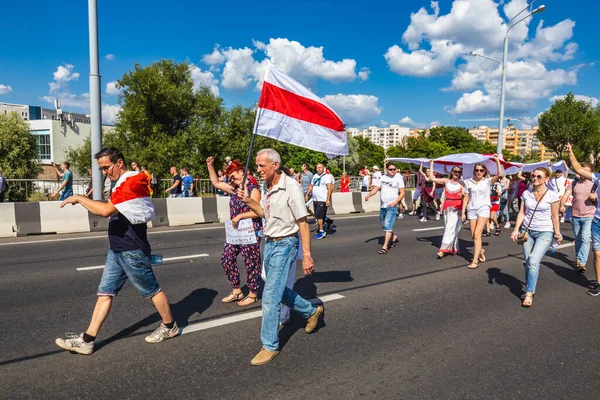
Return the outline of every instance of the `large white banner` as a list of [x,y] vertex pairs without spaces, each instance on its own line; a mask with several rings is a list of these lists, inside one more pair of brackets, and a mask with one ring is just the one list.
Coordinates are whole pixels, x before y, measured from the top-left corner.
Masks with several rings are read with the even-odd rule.
[[226,243],[236,245],[252,244],[257,243],[257,240],[253,225],[252,219],[243,219],[239,221],[237,229],[233,227],[231,221],[225,221],[226,235]]

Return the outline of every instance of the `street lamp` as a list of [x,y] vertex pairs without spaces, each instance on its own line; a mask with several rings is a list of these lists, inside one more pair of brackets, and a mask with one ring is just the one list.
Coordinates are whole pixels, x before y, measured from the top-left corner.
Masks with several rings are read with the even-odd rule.
[[536,0],[534,0],[509,21],[504,40],[503,61],[472,52],[471,53],[472,56],[477,56],[497,62],[501,65],[501,90],[500,105],[499,126],[497,148],[497,153],[502,155],[503,141],[503,129],[504,111],[505,91],[506,75],[508,51],[508,35],[511,29],[518,24],[534,14],[543,12],[547,6],[541,5],[519,20],[513,23],[514,20],[531,7]]

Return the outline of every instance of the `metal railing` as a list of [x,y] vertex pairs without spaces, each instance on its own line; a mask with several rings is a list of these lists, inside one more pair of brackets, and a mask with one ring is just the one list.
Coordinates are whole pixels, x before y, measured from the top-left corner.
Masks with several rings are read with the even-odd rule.
[[[50,194],[56,192],[62,183],[56,180],[28,179],[7,179],[9,186],[9,193],[5,195],[4,201],[12,201],[8,198],[23,202],[34,202],[58,200],[58,195],[55,199],[50,198]],[[200,197],[215,196],[216,190],[209,179],[195,179],[194,183],[196,187],[196,195]],[[171,186],[172,179],[159,179],[157,186],[157,190],[152,197],[159,198],[164,198],[169,197],[169,193],[164,191]],[[90,183],[90,179],[74,180],[72,186],[74,195],[85,195]],[[350,178],[350,192],[361,192],[362,178],[354,176]],[[416,178],[414,174],[411,175],[404,175],[406,188],[415,188]],[[340,187],[340,177],[335,178],[335,192],[339,191]],[[109,188],[108,183],[105,186],[105,196]]]

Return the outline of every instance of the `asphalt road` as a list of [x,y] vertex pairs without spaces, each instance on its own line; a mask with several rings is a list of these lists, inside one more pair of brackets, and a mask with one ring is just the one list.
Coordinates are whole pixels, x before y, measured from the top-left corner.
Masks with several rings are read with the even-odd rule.
[[[416,218],[407,216],[396,224],[401,243],[386,255],[377,255],[382,234],[376,215],[336,218],[336,232],[321,241],[312,241],[317,273],[305,278],[298,267],[296,290],[306,298],[322,297],[325,301],[325,321],[315,333],[306,336],[301,318],[293,317],[291,324],[280,332],[284,346],[280,355],[267,366],[253,367],[248,363],[260,348],[260,318],[247,313],[260,311],[260,303],[248,308],[220,303],[229,289],[219,258],[225,234],[222,226],[208,225],[153,230],[150,236],[152,247],[166,258],[183,257],[156,267],[155,272],[170,301],[177,321],[189,333],[156,345],[146,344],[143,338],[157,326],[159,319],[150,302],[141,298],[130,284],[126,284],[101,332],[96,352],[90,356],[74,355],[56,348],[53,339],[69,331],[80,332],[87,327],[102,269],[83,270],[79,268],[103,265],[108,242],[104,234],[45,236],[0,240],[0,399],[143,399],[166,398],[189,399],[524,399],[595,399],[600,388],[597,356],[600,300],[585,294],[594,269],[585,276],[573,272],[567,264],[573,257],[573,247],[565,247],[544,258],[533,307],[527,310],[519,305],[524,283],[521,248],[509,241],[508,234],[483,239],[488,260],[475,270],[466,269],[471,248],[468,229],[460,232],[464,255],[434,259],[442,232],[442,222],[419,223]],[[565,223],[562,233],[570,242],[572,229]]]

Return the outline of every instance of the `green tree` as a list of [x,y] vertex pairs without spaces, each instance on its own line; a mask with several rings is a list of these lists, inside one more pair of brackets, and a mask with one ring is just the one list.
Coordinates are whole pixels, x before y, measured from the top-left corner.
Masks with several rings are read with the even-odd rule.
[[[36,138],[30,134],[28,124],[24,121],[15,113],[4,115],[0,115],[0,165],[2,168],[4,177],[8,179],[35,179],[41,171],[40,163],[36,160],[37,154]],[[11,186],[8,196],[8,201],[25,201],[25,193],[17,188]]]
[[558,154],[559,158],[562,158],[565,146],[567,142],[571,142],[578,159],[588,159],[597,155],[600,150],[600,113],[598,109],[594,109],[590,103],[576,100],[574,94],[570,93],[563,99],[557,100],[552,106],[539,117],[539,129],[537,135],[544,145]]

